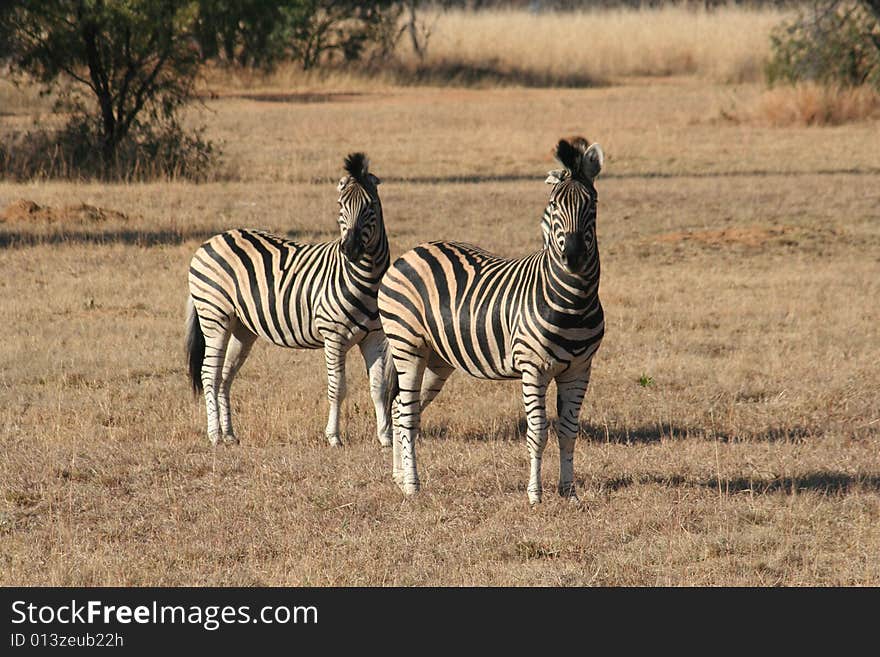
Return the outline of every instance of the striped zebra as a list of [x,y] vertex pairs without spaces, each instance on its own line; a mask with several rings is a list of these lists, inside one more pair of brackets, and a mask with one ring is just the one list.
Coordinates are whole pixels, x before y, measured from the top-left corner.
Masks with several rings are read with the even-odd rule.
[[542,498],[541,462],[548,431],[545,396],[551,379],[556,381],[560,457],[559,494],[577,500],[573,472],[573,452],[579,425],[579,414],[590,376],[591,362],[604,334],[604,317],[598,294],[600,268],[596,234],[597,195],[593,182],[603,165],[603,151],[597,143],[587,148],[560,139],[555,155],[565,169],[551,173],[549,247],[520,259],[503,259],[469,244],[440,241],[419,245],[396,260],[382,280],[377,301],[398,376],[399,394],[397,401],[393,464],[394,479],[408,496],[420,488],[416,464],[415,439],[420,427],[421,414],[456,368],[482,379],[520,379],[528,424],[527,441],[531,462],[528,497],[533,505]]
[[238,442],[232,426],[229,394],[232,383],[258,336],[284,348],[324,349],[328,382],[329,414],[325,434],[331,446],[341,446],[339,435],[340,405],[345,395],[345,360],[348,350],[358,344],[366,365],[377,421],[378,441],[390,446],[392,431],[390,416],[396,379],[379,318],[376,301],[378,285],[389,264],[389,249],[377,187],[379,179],[368,171],[368,158],[362,153],[351,154],[344,160],[345,175],[338,184],[340,239],[306,246],[260,230],[231,230],[213,237],[198,248],[190,263],[186,350],[189,363],[189,373],[194,393],[204,392],[210,444]]

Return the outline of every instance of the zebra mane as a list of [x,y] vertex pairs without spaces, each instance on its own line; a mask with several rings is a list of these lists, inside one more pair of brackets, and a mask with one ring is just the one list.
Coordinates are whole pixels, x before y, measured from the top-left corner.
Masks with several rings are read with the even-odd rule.
[[565,168],[568,174],[575,178],[581,178],[582,163],[583,157],[589,145],[588,141],[581,137],[577,137],[570,140],[560,139],[555,150],[555,157]]
[[592,144],[585,138],[578,135],[569,139],[560,139],[556,147],[554,154],[556,158],[565,168],[565,176],[584,182],[591,182],[601,170],[604,162],[604,154],[598,144]]
[[345,171],[359,183],[364,184],[369,182],[368,178],[369,160],[365,153],[362,152],[350,153],[345,159],[344,166]]

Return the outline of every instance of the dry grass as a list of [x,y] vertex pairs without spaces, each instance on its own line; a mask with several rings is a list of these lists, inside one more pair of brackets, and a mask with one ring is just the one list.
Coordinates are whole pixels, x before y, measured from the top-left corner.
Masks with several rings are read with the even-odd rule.
[[41,95],[38,86],[24,83],[17,85],[11,81],[11,74],[6,69],[0,69],[0,117],[4,117],[4,122],[8,122],[10,117],[20,117],[21,121],[30,123],[36,115],[51,112],[54,101],[54,96]]
[[[196,120],[209,122],[208,138],[222,145],[229,177],[245,182],[273,181],[291,183],[338,180],[340,154],[358,147],[367,151],[376,163],[379,175],[386,181],[438,182],[512,176],[531,181],[536,173],[552,169],[551,147],[560,136],[584,133],[591,139],[600,139],[610,160],[609,175],[618,176],[784,172],[811,170],[877,170],[880,162],[869,145],[880,146],[876,124],[869,121],[848,126],[816,148],[816,133],[809,129],[779,130],[766,125],[742,126],[718,120],[719,108],[734,100],[737,105],[748,106],[762,93],[759,85],[737,86],[711,85],[688,79],[674,79],[646,87],[640,84],[603,89],[558,89],[538,92],[524,89],[443,89],[352,91],[340,88],[317,91],[231,91]],[[544,193],[541,180],[537,180],[539,195]]]
[[452,11],[424,17],[426,24],[433,26],[426,61],[418,63],[407,40],[402,41],[400,56],[409,67],[420,66],[432,80],[443,79],[443,72],[478,75],[480,71],[497,71],[500,81],[524,81],[533,85],[577,85],[599,83],[625,76],[660,76],[693,74],[721,82],[754,81],[760,79],[769,50],[770,29],[786,17],[787,13],[774,9],[754,9],[732,6],[709,11],[681,6],[667,6],[655,9],[624,9],[563,13],[534,14],[514,10],[479,12]]
[[802,83],[794,86],[782,86],[771,89],[763,93],[751,115],[754,120],[766,122],[774,126],[803,125],[836,125],[880,117],[880,94],[870,87],[840,88],[824,86],[811,83]]
[[218,94],[230,89],[277,89],[309,91],[343,87],[350,90],[374,91],[404,84],[493,87],[502,86],[553,87],[605,85],[623,78],[639,77],[692,76],[724,83],[754,82],[763,79],[763,69],[769,54],[770,30],[791,14],[774,8],[751,9],[732,5],[709,11],[697,7],[667,6],[659,9],[628,9],[534,14],[519,10],[425,12],[420,19],[432,30],[425,60],[418,60],[407,37],[400,40],[394,62],[383,62],[383,68],[363,70],[355,68],[303,72],[298,65],[288,64],[267,75],[245,70],[212,68],[205,71],[206,88]]
[[719,113],[722,120],[733,123],[775,128],[821,126],[836,126],[852,123],[862,123],[869,126],[880,116],[880,94],[869,86],[853,87],[840,87],[805,82],[794,85],[784,85],[763,89],[749,86],[741,87],[722,101]]
[[[226,139],[230,160],[241,168],[241,182],[144,184],[0,183],[0,209],[21,198],[50,209],[83,204],[104,209],[103,220],[54,221],[29,214],[0,224],[0,309],[11,335],[0,347],[0,584],[245,584],[880,585],[880,398],[876,395],[880,277],[880,167],[877,123],[777,129],[708,121],[705,115],[727,91],[682,80],[674,84],[574,91],[468,91],[402,90],[308,103],[232,98],[211,101],[213,137]],[[203,410],[189,397],[181,352],[187,263],[202,237],[231,226],[261,226],[311,241],[334,235],[335,180],[344,152],[364,148],[373,158],[395,254],[425,239],[457,237],[511,256],[537,248],[549,150],[556,136],[579,133],[601,142],[608,152],[607,173],[599,182],[602,297],[609,323],[584,409],[574,468],[585,507],[579,511],[552,495],[557,451],[551,442],[545,464],[545,504],[531,511],[526,502],[528,460],[518,386],[454,376],[427,416],[419,454],[424,492],[405,502],[390,479],[390,456],[376,445],[363,365],[351,359],[343,451],[325,446],[322,354],[256,347],[233,392],[242,446],[211,451],[203,435]]]

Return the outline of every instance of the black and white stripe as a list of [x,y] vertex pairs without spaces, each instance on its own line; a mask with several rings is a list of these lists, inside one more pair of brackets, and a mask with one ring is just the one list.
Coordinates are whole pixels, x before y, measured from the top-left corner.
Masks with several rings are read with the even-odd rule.
[[[549,245],[552,212],[549,203],[545,208],[541,218],[542,247],[546,249]],[[578,150],[585,151],[589,148],[590,144],[586,138],[578,136],[567,139],[571,146]],[[549,171],[548,176],[545,182],[552,184],[561,179],[565,174],[565,169]]]
[[306,246],[260,230],[234,229],[212,237],[197,250],[190,263],[187,344],[190,377],[194,391],[205,393],[209,442],[237,442],[232,424],[229,397],[232,382],[259,336],[281,347],[308,349],[324,348],[328,380],[329,416],[325,434],[331,445],[339,445],[339,407],[345,395],[345,359],[348,349],[358,344],[366,364],[377,418],[377,436],[384,445],[391,443],[390,398],[393,393],[393,371],[377,310],[377,289],[389,263],[388,244],[377,187],[380,180],[369,172],[366,155],[356,152],[345,160],[346,175],[338,182],[340,239]]
[[546,391],[551,380],[557,383],[558,436],[560,451],[559,493],[576,498],[573,473],[573,453],[581,407],[590,376],[591,362],[604,334],[604,315],[598,296],[600,265],[596,234],[596,190],[592,182],[602,167],[603,155],[600,146],[575,146],[562,139],[555,152],[565,169],[551,173],[547,248],[519,259],[503,259],[466,243],[430,242],[408,251],[393,264],[382,281],[377,302],[398,375],[399,392],[394,447],[394,478],[408,495],[419,490],[415,448],[422,413],[455,368],[484,379],[520,379],[528,423],[527,442],[532,463],[527,495],[532,503],[541,501],[541,459],[547,439]]

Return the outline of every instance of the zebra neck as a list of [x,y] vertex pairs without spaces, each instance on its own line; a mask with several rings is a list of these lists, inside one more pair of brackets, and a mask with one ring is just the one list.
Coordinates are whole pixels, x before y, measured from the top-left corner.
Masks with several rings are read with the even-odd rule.
[[390,264],[390,249],[386,230],[384,224],[384,213],[382,208],[381,201],[377,198],[376,202],[378,209],[378,221],[377,226],[379,237],[374,247],[367,251],[373,265],[373,271],[381,278],[389,268]]
[[379,238],[374,246],[366,251],[363,260],[368,263],[372,271],[380,277],[386,272],[390,264],[390,260],[389,245],[386,233],[383,226]]
[[359,279],[370,279],[378,281],[390,266],[390,257],[387,236],[383,230],[380,238],[375,245],[367,249],[359,261],[353,264],[342,252],[342,239],[337,240],[336,252],[342,266],[341,269],[347,276]]
[[598,251],[585,268],[585,273],[580,275],[574,275],[570,273],[550,255],[549,251],[545,250],[542,255],[544,256],[544,265],[541,270],[545,280],[544,293],[546,301],[556,308],[564,308],[566,313],[579,314],[591,312],[595,305],[598,294],[600,271],[600,263]]

